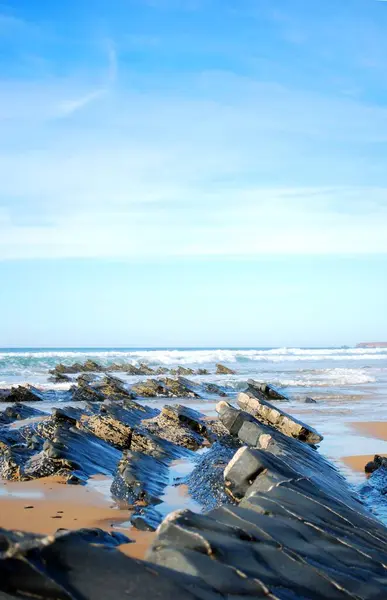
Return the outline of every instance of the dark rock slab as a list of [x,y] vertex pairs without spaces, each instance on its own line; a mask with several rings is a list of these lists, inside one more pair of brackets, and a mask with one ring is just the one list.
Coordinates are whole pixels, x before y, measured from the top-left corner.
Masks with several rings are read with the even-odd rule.
[[106,398],[103,392],[93,387],[84,380],[83,379],[81,385],[71,387],[70,392],[72,396],[72,401],[95,402],[105,402]]
[[207,586],[191,577],[184,576],[125,556],[115,549],[118,542],[117,535],[101,534],[92,530],[87,531],[61,532],[54,536],[34,536],[18,532],[11,532],[0,530],[0,567],[2,575],[0,579],[0,597],[4,599],[33,597],[51,600],[98,600],[132,598],[147,600],[151,597],[161,600],[173,598],[211,600],[216,597]]
[[204,415],[201,413],[186,406],[179,404],[181,405],[167,405],[162,409],[161,414],[167,419],[168,419],[178,426],[182,424],[197,433],[206,437],[211,437],[211,433],[204,419]]
[[[168,405],[163,408],[161,412],[155,416],[142,421],[142,426],[152,433],[178,446],[192,450],[196,450],[208,445],[218,439],[220,436],[203,414],[188,407],[181,405]],[[221,437],[225,432],[223,427],[221,431]]]
[[365,472],[365,473],[370,474],[374,472],[378,469],[382,467],[387,468],[387,458],[379,455],[375,455],[373,460],[367,463],[364,468]]
[[251,385],[245,392],[241,392],[238,396],[238,403],[241,408],[254,416],[261,421],[277,429],[286,435],[296,438],[306,443],[314,445],[320,443],[324,437],[315,430],[315,429],[280,409],[261,397],[261,396]]
[[[384,526],[367,513],[361,503],[353,499],[349,488],[338,491],[330,480],[322,482],[315,473],[309,478],[300,471],[299,464],[288,464],[266,451],[240,450],[226,471],[226,477],[233,480],[234,490],[241,500],[238,506],[222,506],[204,515],[197,515],[187,510],[179,511],[168,516],[159,528],[157,538],[147,558],[159,565],[195,575],[222,593],[242,597],[255,585],[262,586],[255,592],[278,598],[332,598],[383,599],[387,588],[387,545]],[[229,579],[230,572],[242,579]]]
[[160,411],[146,405],[138,403],[131,399],[125,398],[119,401],[113,397],[101,404],[99,408],[99,413],[101,414],[110,416],[129,426],[134,427],[140,424],[142,420],[157,417],[160,413]]
[[[335,467],[312,447],[296,439],[292,438],[254,418],[251,414],[236,409],[223,401],[218,404],[220,419],[230,432],[238,437],[242,443],[260,450],[259,456],[264,460],[271,461],[273,465],[278,457],[278,465],[288,465],[290,469],[295,470],[304,475],[311,477],[323,487],[329,484],[334,486],[335,493],[344,495],[348,500],[356,497],[355,493],[350,492],[345,480]],[[248,475],[247,480],[252,479]]]
[[82,415],[82,416],[79,422],[80,427],[91,432],[97,437],[103,440],[114,447],[122,450],[131,448],[132,428],[111,416],[98,414],[100,415]]
[[55,383],[67,383],[72,381],[72,380],[67,374],[59,372],[54,371],[54,372],[49,378],[48,376],[48,381]]
[[170,371],[172,375],[176,376],[180,376],[184,377],[196,374],[194,369],[181,366],[177,366],[179,367],[177,369],[173,369]]
[[100,380],[93,384],[93,387],[103,394],[103,395],[108,397],[115,396],[134,398],[135,396],[134,392],[127,387],[124,381],[118,378],[111,375],[107,374]]
[[250,390],[254,390],[256,397],[260,398],[264,400],[273,400],[289,402],[289,397],[279,391],[276,387],[270,384],[256,381],[251,379],[247,381]]
[[23,386],[19,386],[10,388],[11,389],[3,390],[1,397],[1,402],[12,402],[16,403],[35,402],[42,401],[44,398],[44,394],[38,389],[30,385]]
[[228,393],[224,387],[213,383],[204,383],[203,386],[204,391],[208,394],[217,396],[222,397],[227,397]]
[[[6,449],[2,452],[0,462],[0,469],[2,477],[6,479],[23,480],[35,479],[51,475],[63,475],[75,482],[84,481],[91,475],[98,474],[113,475],[122,454],[109,444],[86,431],[79,428],[78,420],[82,411],[69,407],[62,409],[55,409],[50,418],[26,426],[16,431],[8,432],[8,436],[12,433],[15,439],[9,441]],[[5,444],[4,433],[1,437]]]
[[135,395],[139,397],[150,397],[167,396],[165,386],[161,380],[155,379],[147,379],[149,380],[139,382],[135,384],[131,388]]
[[23,420],[40,416],[44,417],[45,413],[31,406],[22,404],[17,402],[16,404],[9,406],[3,411],[0,414],[0,425],[6,425],[18,420]]

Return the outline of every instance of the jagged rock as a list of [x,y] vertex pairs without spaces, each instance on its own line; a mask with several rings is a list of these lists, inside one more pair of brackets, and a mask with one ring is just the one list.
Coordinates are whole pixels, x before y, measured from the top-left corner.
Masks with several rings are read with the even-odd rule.
[[180,376],[184,377],[185,376],[194,375],[195,373],[194,369],[183,367],[184,366],[180,366],[176,369],[171,370],[171,374],[176,376]]
[[288,402],[289,398],[278,390],[273,386],[269,384],[257,382],[249,378],[248,382],[248,389],[254,392],[255,396],[260,399],[267,400],[275,400]]
[[77,377],[76,381],[79,387],[80,386],[87,386],[94,382],[96,379],[96,374],[92,373],[83,373]]
[[30,385],[23,386],[19,385],[21,386],[13,387],[9,390],[7,390],[5,395],[1,397],[1,401],[6,402],[13,402],[17,403],[34,402],[41,401],[45,398],[42,392],[36,388]]
[[154,374],[154,369],[153,369],[148,365],[145,363],[140,363],[139,365],[139,369],[143,375],[150,375]]
[[99,474],[112,475],[116,469],[121,453],[107,443],[85,430],[78,422],[81,412],[72,408],[64,409],[55,409],[51,417],[33,424],[23,427],[18,430],[1,433],[0,438],[3,445],[3,449],[0,455],[0,474],[3,479],[26,480],[44,477],[50,475],[64,475],[73,482],[78,481],[84,481],[93,474]]
[[52,376],[48,378],[48,381],[55,383],[67,383],[72,381],[70,377],[67,375],[63,373],[59,372],[55,372]]
[[104,370],[102,366],[96,362],[89,359],[82,366],[82,370],[86,372],[100,372]]
[[0,566],[2,573],[0,582],[1,598],[5,600],[34,597],[49,600],[72,600],[80,598],[84,600],[97,600],[133,598],[137,600],[148,600],[151,596],[161,600],[173,598],[188,600],[212,600],[213,596],[209,587],[188,577],[128,557],[114,549],[117,545],[130,542],[129,538],[117,533],[110,534],[96,530],[60,531],[55,535],[41,536],[0,530],[0,543],[3,550],[0,556]]
[[296,418],[281,410],[262,398],[260,394],[256,392],[255,388],[250,386],[247,391],[243,392],[238,395],[238,403],[241,408],[256,417],[263,422],[268,424],[274,427],[286,435],[297,438],[309,444],[317,444],[321,442],[323,438],[317,431]]
[[196,387],[194,383],[181,377],[177,379],[167,377],[163,380],[167,391],[167,395],[170,397],[187,397],[200,398],[200,396],[195,390]]
[[187,425],[190,429],[203,435],[207,435],[207,428],[206,424],[203,420],[203,415],[197,411],[182,405],[165,405],[161,412],[163,416],[177,423],[181,423]]
[[132,390],[137,396],[142,397],[150,397],[165,396],[166,394],[165,386],[163,384],[160,380],[152,379],[147,379],[149,380],[139,382],[132,386]]
[[282,459],[287,463],[291,462],[294,466],[302,472],[308,469],[318,478],[322,486],[328,481],[333,482],[335,487],[335,493],[342,494],[342,489],[346,490],[346,496],[349,496],[344,479],[334,466],[323,457],[312,447],[294,438],[288,436],[270,426],[258,421],[250,414],[236,409],[224,401],[217,405],[220,419],[232,435],[238,436],[241,442],[255,448],[262,449],[267,453]]
[[104,402],[106,398],[103,393],[103,392],[91,386],[84,380],[80,386],[73,386],[69,389],[72,395],[72,401],[95,402]]
[[55,375],[58,373],[61,374],[75,374],[79,373],[83,371],[83,365],[79,363],[75,363],[72,365],[65,365],[61,363],[57,364],[55,368],[49,371],[50,374]]
[[[281,599],[300,598],[318,599],[333,598],[344,600],[349,597],[367,600],[384,598],[387,584],[387,547],[385,527],[366,512],[345,481],[315,450],[297,440],[275,432],[294,452],[288,451],[284,460],[268,450],[239,449],[224,473],[227,484],[233,495],[240,502],[238,506],[221,506],[205,515],[198,515],[186,510],[178,511],[168,516],[160,526],[154,543],[147,557],[153,563],[195,576],[224,596],[239,598],[249,596]],[[227,415],[230,426],[240,431],[244,424],[254,424],[245,413],[235,410],[236,415]],[[297,452],[302,448],[314,460],[306,461]]]
[[199,368],[196,373],[198,375],[208,375],[209,373],[209,371],[207,369]]
[[387,468],[387,458],[379,455],[375,455],[373,461],[371,461],[366,464],[364,469],[366,473],[370,474],[382,467],[383,467]]
[[16,404],[8,406],[5,410],[0,413],[0,424],[5,425],[9,424],[17,420],[23,420],[40,416],[44,417],[45,413],[35,408],[20,403],[16,403]]
[[158,375],[164,375],[170,372],[170,371],[171,370],[166,367],[158,367],[155,372]]
[[221,364],[216,364],[216,374],[227,375],[231,375],[236,374],[236,372],[229,368]]
[[205,384],[204,385],[204,390],[209,394],[218,395],[216,396],[223,397],[227,397],[228,395],[226,391],[220,386],[216,384],[212,383],[207,383]]
[[91,416],[83,415],[79,421],[79,425],[93,433],[97,437],[119,449],[129,449],[131,444],[132,430],[131,428],[118,420],[106,415],[93,415]]
[[169,397],[193,397],[198,398],[200,397],[198,393],[194,391],[195,385],[187,380],[182,381],[182,378],[176,379],[167,377],[163,380],[153,379],[149,379],[145,381],[139,382],[132,386],[132,390],[138,397],[156,397],[160,396]]
[[181,422],[180,421],[177,427],[177,421],[162,413],[161,414],[153,418],[142,421],[142,425],[150,432],[165,440],[166,440],[178,446],[194,451],[204,446],[208,445],[208,441],[200,434]]
[[316,400],[310,397],[306,397],[304,401],[304,403],[312,404],[316,404],[317,402]]
[[137,425],[144,419],[148,419],[153,418],[160,414],[160,411],[143,404],[138,403],[132,399],[126,397],[122,397],[122,400],[118,401],[113,397],[98,406],[98,412],[112,417],[133,428]]
[[110,375],[106,375],[102,380],[97,382],[94,387],[104,395],[109,397],[113,395],[126,396],[130,398],[134,397],[132,390],[127,389],[125,382],[118,378]]

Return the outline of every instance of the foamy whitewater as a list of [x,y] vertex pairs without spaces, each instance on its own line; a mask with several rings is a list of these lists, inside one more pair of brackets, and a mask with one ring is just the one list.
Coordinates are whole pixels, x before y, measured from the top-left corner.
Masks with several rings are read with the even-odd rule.
[[103,365],[128,362],[133,364],[144,362],[153,367],[182,365],[195,368],[199,367],[213,369],[215,363],[220,362],[230,366],[239,373],[236,380],[241,382],[251,377],[269,381],[280,387],[295,391],[299,388],[315,388],[340,391],[343,386],[355,390],[357,386],[384,381],[387,374],[387,349],[331,348],[215,349],[88,349],[0,349],[0,386],[7,387],[14,384],[27,382],[46,387],[48,382],[48,371],[60,362],[67,364],[84,361],[89,358]]

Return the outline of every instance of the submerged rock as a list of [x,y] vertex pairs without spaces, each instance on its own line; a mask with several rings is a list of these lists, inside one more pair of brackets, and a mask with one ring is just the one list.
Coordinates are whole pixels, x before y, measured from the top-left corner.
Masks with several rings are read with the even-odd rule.
[[236,374],[236,372],[229,368],[219,363],[219,364],[216,365],[216,374],[227,375],[231,375]]

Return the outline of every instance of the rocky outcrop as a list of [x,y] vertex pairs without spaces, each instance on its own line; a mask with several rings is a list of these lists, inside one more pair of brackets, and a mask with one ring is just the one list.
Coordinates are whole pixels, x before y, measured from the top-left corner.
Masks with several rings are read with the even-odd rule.
[[[43,537],[0,530],[0,596],[6,598],[26,598],[102,600],[106,598],[178,598],[203,600],[248,598],[324,600],[330,598],[337,600],[385,600],[387,585],[387,555],[386,528],[369,514],[357,495],[340,474],[303,436],[294,437],[284,432],[282,420],[260,419],[223,401],[218,406],[221,425],[183,406],[168,407],[159,413],[129,398],[120,402],[113,401],[54,411],[50,418],[13,431],[4,424],[0,429],[0,476],[7,464],[11,478],[29,477],[31,473],[53,472],[79,481],[93,473],[115,473],[112,492],[133,507],[132,522],[137,528],[154,530],[162,518],[161,500],[170,480],[170,461],[183,455],[192,457],[197,465],[186,482],[193,497],[210,512],[198,515],[188,510],[175,511],[161,523],[146,562],[130,559],[117,552],[114,547],[129,541],[125,536],[107,534],[95,529]],[[155,434],[152,426],[161,431],[184,431],[212,447],[196,455],[187,448]],[[383,458],[376,456],[366,485],[381,491],[387,470]],[[267,399],[259,397],[257,401],[267,409]],[[127,442],[130,448],[120,452]]]
[[292,598],[319,599],[332,598],[343,600],[349,597],[365,600],[384,598],[387,587],[387,545],[384,526],[370,515],[339,474],[319,453],[308,445],[258,421],[249,414],[222,403],[223,422],[227,423],[230,431],[241,438],[257,439],[265,449],[244,447],[238,450],[224,471],[226,486],[236,505],[223,505],[204,515],[195,514],[188,510],[177,511],[166,518],[159,528],[157,537],[147,557],[152,563],[196,578],[199,586],[209,586],[213,597],[239,598],[249,596],[278,599]]
[[232,375],[236,373],[236,372],[229,368],[219,363],[220,364],[216,364],[216,374],[221,375]]
[[15,421],[19,420],[19,421],[32,418],[39,417],[43,417],[45,413],[29,405],[25,405],[20,403],[16,403],[7,407],[4,411],[0,412],[0,425],[7,425]]
[[375,455],[373,461],[368,462],[364,467],[365,473],[370,474],[383,467],[383,468],[387,469],[387,458],[379,455]]
[[1,401],[4,402],[25,403],[26,402],[38,402],[43,400],[43,393],[36,388],[30,385],[22,386],[21,385],[3,391],[1,395]]
[[248,390],[254,393],[256,397],[265,400],[272,400],[288,402],[289,398],[270,384],[254,381],[256,380],[249,379],[247,383],[248,383]]
[[138,397],[179,397],[200,398],[200,395],[194,390],[198,387],[193,383],[180,377],[178,379],[167,377],[163,379],[147,379],[146,381],[138,382],[131,387],[132,392]]
[[264,399],[258,391],[253,386],[249,386],[248,390],[238,395],[238,403],[241,408],[256,417],[262,422],[274,427],[286,435],[299,439],[313,445],[321,442],[323,438],[317,431],[306,424],[285,412]]

